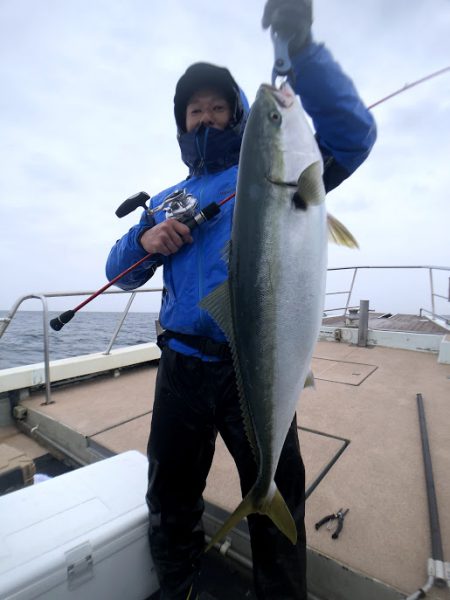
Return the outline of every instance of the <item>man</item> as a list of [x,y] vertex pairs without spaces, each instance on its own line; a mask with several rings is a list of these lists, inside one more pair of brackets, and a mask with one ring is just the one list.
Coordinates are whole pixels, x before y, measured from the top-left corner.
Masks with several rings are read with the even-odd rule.
[[[227,267],[222,255],[231,233],[234,201],[228,201],[217,216],[192,231],[179,220],[165,217],[164,211],[142,216],[141,221],[115,244],[108,259],[107,276],[112,278],[148,253],[154,256],[120,280],[118,284],[122,289],[132,289],[144,284],[161,263],[165,272],[160,322],[165,331],[158,373],[149,446],[149,485],[147,499],[150,512],[150,545],[164,600],[195,599],[200,557],[204,548],[204,535],[199,526],[204,506],[202,496],[214,451],[215,437],[220,433],[236,463],[244,496],[256,479],[256,465],[245,434],[240,411],[234,373],[225,337],[215,322],[199,306],[199,301],[227,278]],[[291,83],[313,121],[324,160],[324,183],[327,191],[333,189],[354,171],[368,155],[376,136],[373,119],[361,102],[352,83],[342,72],[325,47],[313,42],[311,36],[311,3],[307,0],[268,0],[262,23],[290,39],[289,49],[294,71]],[[199,209],[225,198],[235,191],[240,147],[248,109],[245,97],[227,69],[204,63],[197,63],[188,68],[176,86],[174,109],[182,158],[189,168],[188,179],[152,197],[152,207],[156,207],[177,190],[184,190],[198,201]],[[248,519],[253,555],[255,590],[258,598],[274,600],[306,599],[306,544],[304,524],[304,471],[294,419],[286,439],[276,475],[277,486],[296,522],[299,542],[293,546],[266,516],[251,515]]]

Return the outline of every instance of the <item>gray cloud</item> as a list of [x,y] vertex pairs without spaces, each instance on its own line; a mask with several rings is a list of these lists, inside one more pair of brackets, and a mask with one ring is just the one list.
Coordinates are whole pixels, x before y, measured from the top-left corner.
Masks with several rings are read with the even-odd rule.
[[[139,217],[133,214],[120,222],[113,213],[123,199],[142,188],[152,194],[186,176],[186,170],[179,157],[172,111],[174,86],[181,73],[193,61],[206,60],[228,66],[252,100],[260,83],[271,78],[272,49],[269,35],[259,27],[263,4],[260,0],[248,0],[237,15],[228,2],[167,0],[164,5],[143,0],[107,1],[6,0],[0,4],[0,130],[0,219],[2,234],[0,308],[8,308],[18,296],[38,290],[94,289],[104,284],[104,263],[110,247]],[[362,248],[356,254],[341,248],[330,247],[330,266],[357,263],[448,263],[450,119],[450,73],[417,87],[373,109],[379,128],[379,140],[367,162],[329,197],[330,210],[350,227]],[[369,104],[412,81],[450,64],[450,5],[447,0],[369,0],[362,3],[355,0],[315,0],[315,38],[324,40]]]

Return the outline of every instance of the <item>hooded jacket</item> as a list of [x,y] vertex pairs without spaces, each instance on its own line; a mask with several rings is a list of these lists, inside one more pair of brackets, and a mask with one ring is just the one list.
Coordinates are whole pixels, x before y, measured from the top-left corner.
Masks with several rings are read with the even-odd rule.
[[[152,197],[151,208],[160,205],[173,191],[183,189],[197,198],[199,210],[213,202],[219,202],[234,192],[236,188],[240,146],[249,108],[244,95],[227,70],[204,63],[198,63],[188,69],[178,83],[175,96],[175,115],[182,158],[189,169],[189,177]],[[343,72],[323,45],[312,42],[292,61],[294,71],[290,83],[301,99],[304,109],[312,119],[324,161],[324,182],[327,191],[333,189],[353,172],[367,157],[376,139],[376,128],[372,116],[364,106],[351,81]],[[226,341],[223,333],[209,315],[198,306],[199,301],[227,278],[227,268],[222,252],[231,238],[234,199],[223,205],[219,214],[192,231],[193,243],[182,246],[178,252],[167,257],[156,255],[119,280],[117,284],[121,289],[130,290],[143,285],[153,274],[158,265],[163,265],[164,287],[159,321],[163,328],[179,333],[206,337],[219,342]],[[192,93],[207,84],[222,90],[231,104],[233,117],[229,127],[224,130],[202,127],[187,134],[184,127],[186,104]],[[145,256],[146,252],[139,242],[140,233],[166,218],[163,210],[150,219],[145,212],[138,223],[112,247],[106,266],[107,278],[111,279]],[[208,360],[201,352],[176,339],[172,339],[168,342],[172,349]]]

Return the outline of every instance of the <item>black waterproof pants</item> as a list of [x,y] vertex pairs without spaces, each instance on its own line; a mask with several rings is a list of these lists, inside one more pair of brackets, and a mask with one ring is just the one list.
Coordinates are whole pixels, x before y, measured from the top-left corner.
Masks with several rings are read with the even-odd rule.
[[[150,511],[150,546],[161,587],[161,600],[186,600],[199,571],[201,556],[204,550],[204,536],[200,526],[204,506],[202,496],[213,457],[216,435],[220,433],[237,466],[243,496],[249,491],[256,479],[256,465],[244,430],[232,362],[206,362],[177,353],[165,347],[159,364],[150,438],[148,446],[149,468],[149,484],[147,500]],[[275,478],[278,487],[296,522],[299,540],[295,546],[276,528],[268,517],[254,514],[248,517],[253,559],[255,589],[258,599],[271,600],[306,600],[306,541],[304,524],[305,488],[304,468],[299,447],[295,418],[286,439]]]

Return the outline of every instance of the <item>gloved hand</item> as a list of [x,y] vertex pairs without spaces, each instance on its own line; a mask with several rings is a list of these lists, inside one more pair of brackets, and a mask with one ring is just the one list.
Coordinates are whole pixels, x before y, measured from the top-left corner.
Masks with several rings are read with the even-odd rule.
[[288,46],[290,55],[292,56],[304,48],[311,40],[312,10],[312,0],[267,0],[264,10],[262,21],[262,25],[264,29],[272,27],[275,32],[285,38],[291,38]]

